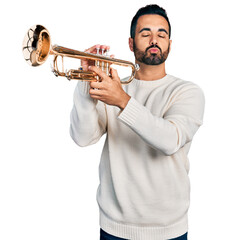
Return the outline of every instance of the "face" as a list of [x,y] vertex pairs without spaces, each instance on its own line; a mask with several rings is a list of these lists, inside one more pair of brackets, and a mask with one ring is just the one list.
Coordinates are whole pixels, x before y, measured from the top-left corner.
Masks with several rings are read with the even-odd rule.
[[140,17],[137,22],[135,34],[135,39],[129,38],[129,45],[132,52],[133,50],[137,62],[146,64],[147,65],[159,65],[165,62],[168,56],[170,50],[171,40],[169,40],[169,28],[168,23],[164,17],[158,15],[147,14],[149,15],[144,15]]

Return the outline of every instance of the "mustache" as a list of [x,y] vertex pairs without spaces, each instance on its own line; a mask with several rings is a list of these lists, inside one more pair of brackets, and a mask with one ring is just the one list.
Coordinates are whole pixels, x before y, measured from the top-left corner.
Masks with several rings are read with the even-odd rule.
[[156,44],[153,44],[147,48],[145,52],[146,52],[150,49],[153,48],[157,48],[161,51],[159,52],[162,52],[161,48]]

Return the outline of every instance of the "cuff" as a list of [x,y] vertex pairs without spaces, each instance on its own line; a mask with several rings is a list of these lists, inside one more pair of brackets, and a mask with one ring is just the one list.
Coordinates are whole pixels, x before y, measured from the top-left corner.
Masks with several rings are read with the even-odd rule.
[[98,100],[91,98],[89,93],[90,87],[90,82],[86,81],[78,81],[77,85],[75,89],[74,96],[74,103],[77,104],[79,102],[84,105],[93,103],[94,104],[96,105],[98,101]]
[[79,81],[77,84],[78,89],[81,94],[85,94],[88,95],[89,94],[90,86],[90,82],[86,81]]
[[141,109],[142,106],[133,98],[131,97],[126,106],[120,113],[118,117],[118,119],[127,124],[132,126],[133,125],[134,125],[138,116],[140,115]]

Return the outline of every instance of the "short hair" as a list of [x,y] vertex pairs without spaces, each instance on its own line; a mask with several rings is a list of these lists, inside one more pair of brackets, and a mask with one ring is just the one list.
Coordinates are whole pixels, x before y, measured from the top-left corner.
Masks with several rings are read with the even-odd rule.
[[155,4],[150,4],[152,5],[146,5],[146,6],[139,9],[136,14],[133,18],[131,23],[130,34],[131,38],[133,38],[134,40],[135,35],[136,27],[138,19],[141,16],[149,14],[158,15],[162,16],[163,17],[167,20],[169,28],[169,39],[171,36],[171,26],[167,15],[166,10]]

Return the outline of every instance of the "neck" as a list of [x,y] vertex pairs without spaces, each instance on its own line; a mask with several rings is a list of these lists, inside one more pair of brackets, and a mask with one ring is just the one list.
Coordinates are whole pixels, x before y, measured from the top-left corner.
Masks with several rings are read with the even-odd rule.
[[151,81],[160,79],[166,76],[165,65],[165,63],[163,63],[159,65],[147,65],[143,63],[137,62],[136,60],[136,63],[138,63],[140,67],[139,71],[136,72],[135,78],[141,80]]

